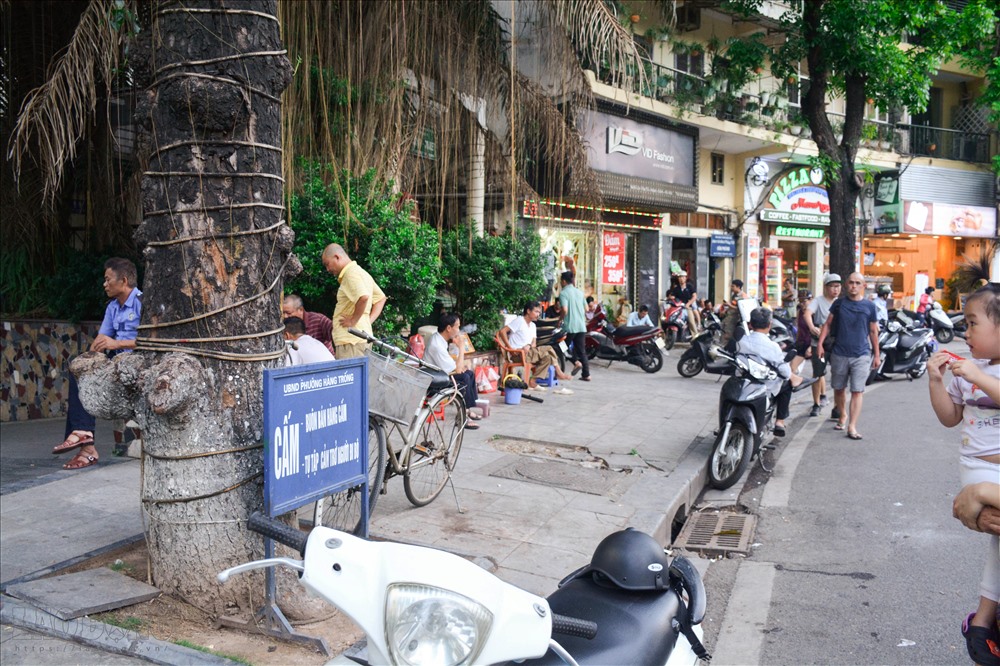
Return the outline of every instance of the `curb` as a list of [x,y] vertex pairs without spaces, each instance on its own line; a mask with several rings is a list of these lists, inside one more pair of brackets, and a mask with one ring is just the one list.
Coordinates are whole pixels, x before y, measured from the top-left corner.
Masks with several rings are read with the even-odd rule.
[[110,653],[139,658],[153,663],[171,666],[193,666],[204,664],[219,666],[232,666],[238,663],[228,659],[143,635],[135,632],[86,618],[64,621],[12,597],[4,596],[0,598],[0,621],[5,624],[59,639],[77,643]]
[[19,577],[0,583],[0,593],[4,593],[9,586],[31,581],[47,576],[78,564],[141,541],[145,538],[145,533],[140,533],[94,550]]

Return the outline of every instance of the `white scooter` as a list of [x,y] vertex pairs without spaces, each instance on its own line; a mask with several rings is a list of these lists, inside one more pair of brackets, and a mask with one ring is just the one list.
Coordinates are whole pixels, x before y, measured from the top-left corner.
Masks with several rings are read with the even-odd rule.
[[246,563],[221,572],[217,578],[224,584],[232,574],[279,565],[299,572],[301,583],[349,616],[367,634],[367,663],[424,665],[490,664],[508,662],[547,664],[641,664],[679,666],[710,658],[700,642],[706,599],[701,577],[688,560],[676,555],[671,561],[651,536],[629,528],[606,537],[594,552],[591,564],[570,574],[547,600],[502,581],[464,558],[434,549],[394,543],[369,541],[330,528],[316,527],[308,534],[255,512],[247,527],[301,553],[305,560],[279,557]]

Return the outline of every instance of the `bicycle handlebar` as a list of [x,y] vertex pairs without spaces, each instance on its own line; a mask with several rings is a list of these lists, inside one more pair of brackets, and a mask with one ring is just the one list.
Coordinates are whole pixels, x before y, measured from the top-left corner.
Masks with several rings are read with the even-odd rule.
[[347,328],[349,333],[365,340],[386,353],[390,353],[404,357],[408,360],[416,363],[420,366],[429,370],[446,374],[443,369],[427,362],[420,358],[410,354],[403,350],[391,344],[378,339],[363,331],[353,328]]

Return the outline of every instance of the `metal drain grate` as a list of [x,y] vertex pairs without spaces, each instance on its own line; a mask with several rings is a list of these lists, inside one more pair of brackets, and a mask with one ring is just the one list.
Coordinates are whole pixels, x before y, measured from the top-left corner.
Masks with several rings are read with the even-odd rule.
[[705,551],[749,554],[749,548],[756,526],[756,516],[723,512],[699,512],[692,515],[687,521],[673,545],[678,548],[682,548],[704,554]]

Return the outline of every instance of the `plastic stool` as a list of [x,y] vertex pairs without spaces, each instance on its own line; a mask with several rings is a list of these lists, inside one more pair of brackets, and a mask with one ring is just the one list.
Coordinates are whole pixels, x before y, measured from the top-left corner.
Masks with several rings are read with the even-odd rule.
[[536,380],[537,384],[549,387],[559,386],[559,382],[556,378],[556,370],[554,366],[550,366],[548,369],[548,375],[547,379],[540,379]]

